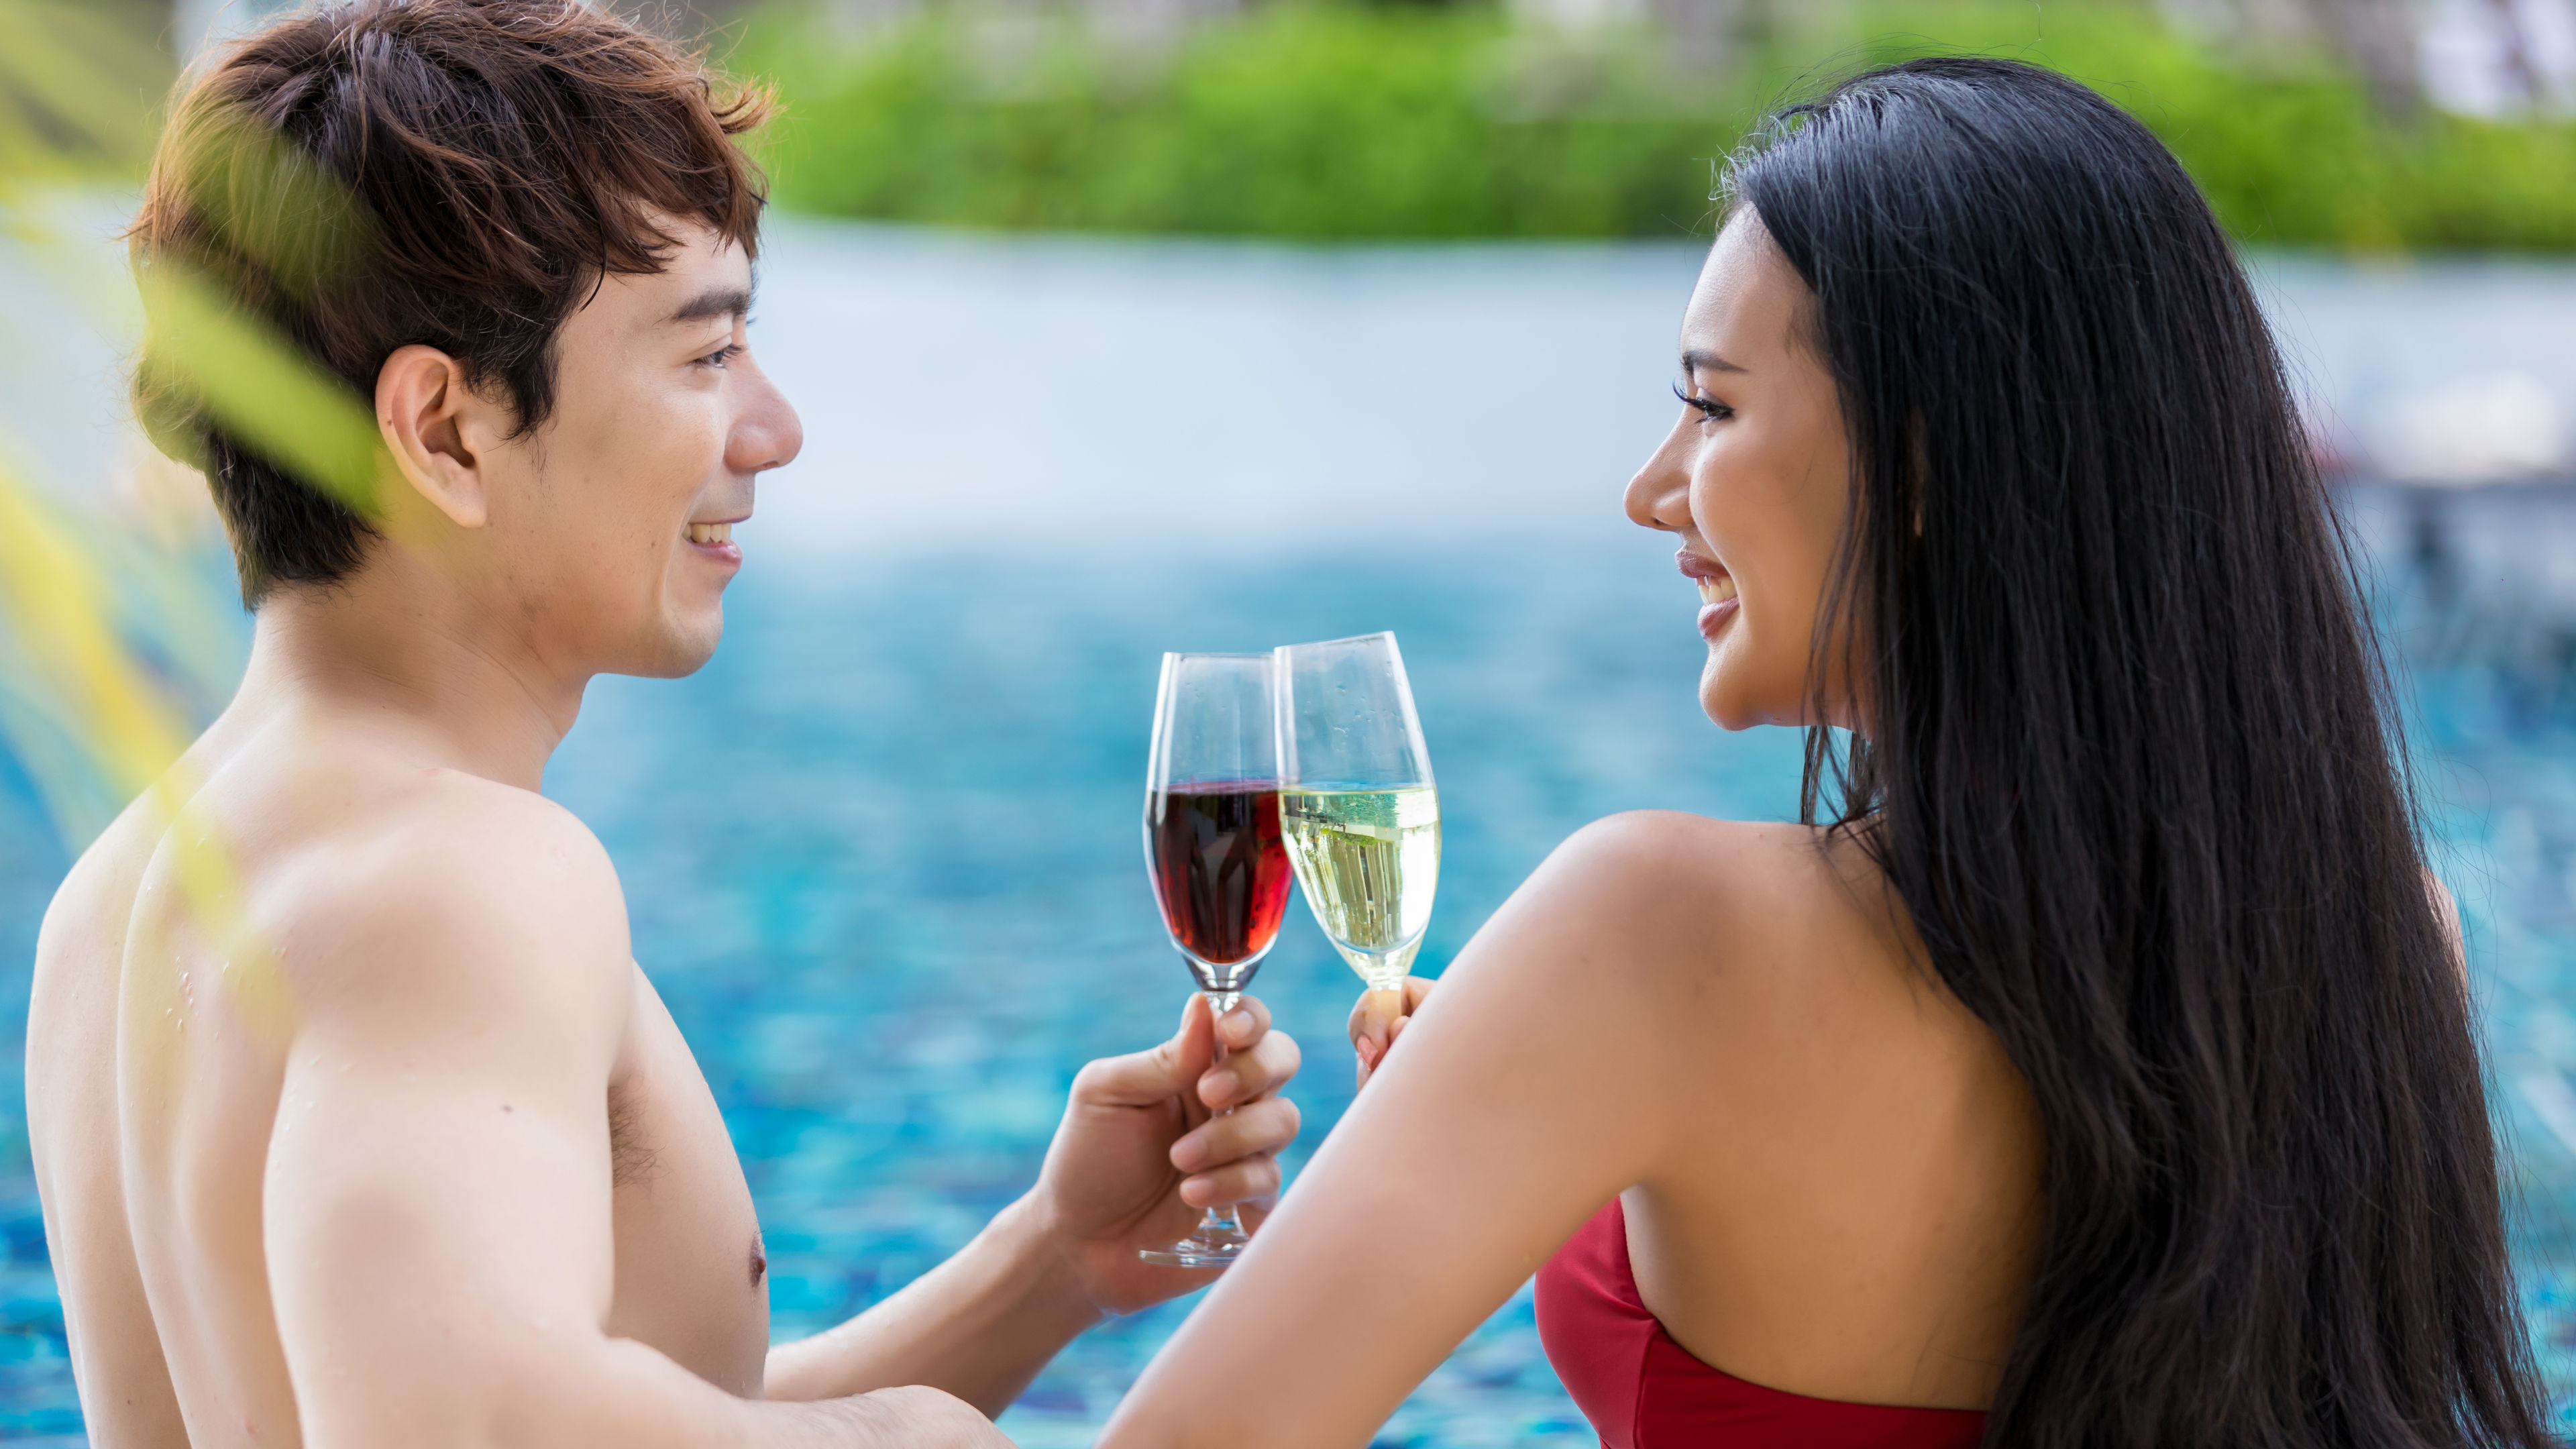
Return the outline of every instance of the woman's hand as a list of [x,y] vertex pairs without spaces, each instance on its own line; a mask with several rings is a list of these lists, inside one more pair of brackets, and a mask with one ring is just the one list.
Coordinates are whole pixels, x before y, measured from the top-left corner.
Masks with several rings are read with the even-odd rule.
[[1349,1018],[1348,1031],[1358,1057],[1356,1085],[1364,1088],[1374,1071],[1378,1068],[1437,984],[1432,978],[1407,977],[1400,991],[1365,990]]

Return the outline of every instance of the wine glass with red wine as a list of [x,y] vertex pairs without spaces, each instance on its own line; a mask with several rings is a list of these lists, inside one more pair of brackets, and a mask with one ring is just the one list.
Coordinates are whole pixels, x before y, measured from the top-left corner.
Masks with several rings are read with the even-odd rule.
[[[1273,704],[1273,663],[1270,655],[1166,653],[1163,662],[1150,755],[1144,834],[1147,861],[1165,925],[1217,1019],[1234,1009],[1279,931],[1293,876],[1281,831]],[[1209,1208],[1194,1235],[1168,1247],[1140,1251],[1146,1261],[1189,1267],[1222,1267],[1235,1259],[1249,1240],[1233,1208]]]

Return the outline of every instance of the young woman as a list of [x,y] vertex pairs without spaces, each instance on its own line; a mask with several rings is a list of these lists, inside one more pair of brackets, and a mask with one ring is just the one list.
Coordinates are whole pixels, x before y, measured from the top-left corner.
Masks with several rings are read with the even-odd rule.
[[1409,1390],[1534,1271],[1549,1356],[1607,1445],[2368,1446],[2547,1443],[2506,1259],[2496,1163],[2456,943],[2414,837],[2374,647],[2271,340],[2224,236],[2179,164],[2138,124],[2081,86],[2012,62],[1934,59],[1867,74],[1788,114],[1731,169],[1731,210],[1682,322],[1681,419],[1626,492],[1633,520],[1677,535],[1709,650],[1699,698],[1720,726],[1808,725],[1807,825],[1758,825],[1652,812],[1606,819],[1570,839],[1478,935],[1400,1031],[1363,1009],[1353,1028],[1373,1080],[1257,1241],[1144,1376],[1107,1432],[1110,1445],[1363,1445]]

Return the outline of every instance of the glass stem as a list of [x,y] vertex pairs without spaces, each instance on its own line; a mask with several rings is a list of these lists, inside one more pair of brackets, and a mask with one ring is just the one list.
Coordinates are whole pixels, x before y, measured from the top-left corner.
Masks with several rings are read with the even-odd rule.
[[[1226,1015],[1235,1009],[1241,998],[1241,991],[1203,991],[1211,1010],[1212,1070],[1226,1061],[1229,1055],[1218,1026]],[[1222,1236],[1240,1238],[1243,1234],[1236,1207],[1230,1204],[1222,1207],[1210,1206],[1204,1210],[1200,1231],[1203,1237]]]

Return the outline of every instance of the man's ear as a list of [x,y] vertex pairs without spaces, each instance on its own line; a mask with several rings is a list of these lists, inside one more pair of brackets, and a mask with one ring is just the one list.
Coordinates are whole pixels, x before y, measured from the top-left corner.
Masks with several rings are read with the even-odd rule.
[[398,469],[414,491],[459,528],[479,528],[487,522],[489,511],[478,441],[493,438],[496,406],[467,386],[465,368],[447,353],[416,343],[396,349],[380,368],[375,401],[380,433]]

